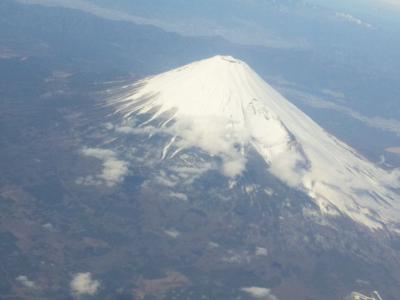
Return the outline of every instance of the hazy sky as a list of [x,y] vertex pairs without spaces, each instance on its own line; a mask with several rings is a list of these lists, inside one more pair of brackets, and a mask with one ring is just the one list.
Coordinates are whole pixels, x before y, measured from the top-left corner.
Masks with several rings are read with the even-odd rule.
[[399,20],[400,10],[396,15],[390,10],[384,8],[378,9],[377,3],[390,2],[400,3],[400,0],[352,0],[351,2],[342,0],[308,0],[296,2],[290,1],[231,0],[217,0],[193,1],[173,0],[167,1],[115,0],[16,0],[21,2],[42,4],[54,6],[58,5],[83,10],[106,18],[129,21],[137,23],[154,25],[164,29],[186,35],[217,35],[241,44],[254,44],[272,48],[308,48],[311,34],[320,31],[315,27],[336,26],[347,25],[353,27],[359,27],[365,30],[385,26],[391,29],[395,26],[381,24],[383,16],[387,15],[388,19]]

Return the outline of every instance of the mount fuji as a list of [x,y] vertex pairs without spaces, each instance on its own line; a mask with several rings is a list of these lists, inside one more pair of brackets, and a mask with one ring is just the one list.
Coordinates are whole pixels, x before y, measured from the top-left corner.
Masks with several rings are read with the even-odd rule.
[[245,63],[230,56],[217,56],[195,62],[159,75],[148,78],[122,88],[118,96],[109,101],[123,117],[126,123],[118,131],[144,134],[150,137],[157,135],[163,136],[165,141],[160,147],[160,156],[162,160],[174,159],[181,153],[192,148],[220,160],[217,165],[198,167],[203,171],[216,168],[229,179],[230,186],[234,186],[246,168],[249,157],[253,152],[260,156],[265,163],[268,172],[289,186],[305,193],[317,204],[323,216],[345,216],[373,230],[385,229],[394,232],[400,232],[400,174],[398,170],[387,171],[370,162],[356,151],[327,132],[270,86]]
[[[207,18],[221,16],[215,5],[225,9],[225,25],[244,26],[232,19],[232,11],[245,21],[254,17],[275,26],[277,36],[267,35],[268,47],[235,44],[218,37],[183,36],[151,26],[125,22],[106,9],[92,13],[59,7],[60,2],[87,3],[86,8],[113,2],[113,9],[128,2],[144,15],[151,11],[152,1],[143,1],[140,11],[136,1],[87,1],[2,0],[0,4],[0,158],[0,299],[198,300],[400,300],[400,170],[389,166],[400,166],[399,156],[388,154],[376,165],[362,149],[376,158],[388,146],[396,146],[396,95],[400,94],[396,64],[394,31],[379,27],[372,31],[337,19],[336,13],[299,0],[263,1],[222,0],[195,3]],[[295,106],[299,103],[306,106],[326,125],[342,119],[344,124],[334,124],[335,132],[348,128],[345,134],[347,145],[331,134]],[[174,13],[166,22],[179,20],[177,12],[185,1],[165,1],[164,10]],[[282,27],[282,18],[289,17],[296,28]],[[268,83],[277,83],[286,93],[282,96]],[[377,47],[363,47],[371,40],[381,41]],[[236,57],[212,56],[219,53],[235,53]],[[196,20],[207,27],[206,18]],[[337,34],[330,40],[327,32]],[[377,94],[383,101],[373,101]],[[369,116],[372,109],[377,116]]]

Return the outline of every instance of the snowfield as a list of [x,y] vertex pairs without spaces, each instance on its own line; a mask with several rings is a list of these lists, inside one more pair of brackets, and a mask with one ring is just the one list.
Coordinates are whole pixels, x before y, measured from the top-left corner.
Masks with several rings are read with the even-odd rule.
[[162,151],[162,159],[170,159],[183,149],[197,148],[212,156],[219,156],[222,161],[221,171],[225,176],[233,178],[240,176],[246,168],[249,150],[254,148],[265,161],[270,172],[290,186],[302,190],[315,200],[323,214],[336,216],[344,215],[371,229],[387,229],[400,232],[400,196],[398,192],[400,188],[400,170],[387,171],[370,162],[350,147],[328,133],[294,105],[277,92],[254,72],[246,63],[228,56],[216,56],[146,79],[126,87],[124,96],[110,100],[124,119],[133,119],[140,116],[142,121],[129,130],[149,134],[162,133],[170,137]]

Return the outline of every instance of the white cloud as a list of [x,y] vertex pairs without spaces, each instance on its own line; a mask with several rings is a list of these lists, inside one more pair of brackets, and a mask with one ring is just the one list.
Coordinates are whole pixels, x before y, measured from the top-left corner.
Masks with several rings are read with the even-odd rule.
[[278,300],[278,298],[274,295],[271,293],[270,289],[259,287],[245,287],[241,289],[242,291],[247,293],[253,297],[257,299],[272,300]]
[[112,130],[115,129],[114,125],[112,123],[108,122],[104,124],[104,128],[108,130]]
[[158,175],[155,176],[155,182],[161,185],[168,187],[175,187],[178,183],[176,179],[168,175],[162,170],[161,170]]
[[358,18],[350,14],[346,13],[336,13],[336,16],[341,19],[353,24],[364,27],[370,29],[374,28],[373,27],[372,25],[366,22],[365,22]]
[[21,275],[17,277],[16,280],[22,284],[24,286],[28,288],[34,289],[35,287],[36,289],[36,285],[34,281],[30,280],[27,276],[23,275]]
[[127,164],[126,162],[118,160],[112,158],[112,159],[105,160],[103,163],[103,170],[99,177],[103,179],[110,185],[115,185],[115,184],[120,182],[127,172],[128,171]]
[[265,248],[261,247],[257,247],[255,253],[258,256],[268,256],[268,250]]
[[187,185],[192,185],[195,179],[196,179],[208,171],[216,169],[218,167],[214,163],[209,161],[200,159],[195,161],[191,161],[186,159],[186,155],[185,154],[180,157],[178,163],[170,167],[169,166],[169,171],[177,176],[176,183]]
[[218,243],[211,241],[208,243],[208,248],[212,249],[219,248],[220,246]]
[[102,169],[101,173],[94,176],[92,175],[87,176],[78,178],[76,182],[79,184],[88,185],[100,185],[105,183],[107,186],[111,187],[121,182],[124,178],[128,172],[128,163],[124,161],[117,159],[117,155],[114,151],[106,149],[94,148],[84,148],[81,153],[85,156],[92,157],[98,159],[102,161]]
[[[222,162],[220,168],[222,173],[229,177],[234,177],[241,174],[245,170],[247,161],[241,150],[235,147],[235,142],[248,137],[247,132],[234,129],[227,131],[225,126],[226,122],[226,118],[221,118],[213,117],[199,117],[195,119],[185,117],[180,120],[176,120],[173,126],[166,128],[155,128],[150,126],[138,128],[121,127],[117,128],[117,132],[128,134],[166,134],[180,138],[174,140],[173,146],[169,144],[165,147],[163,152],[167,152],[172,148],[176,149],[173,155],[168,155],[168,153],[164,153],[164,157],[170,156],[171,157],[175,156],[178,151],[191,148],[196,147],[203,151],[211,156],[217,156],[221,158]],[[209,164],[204,164],[203,168],[186,168],[187,173],[192,173],[195,171],[200,174],[212,168]],[[213,124],[212,128],[208,124]]]
[[181,193],[172,192],[168,195],[172,198],[183,201],[188,201],[188,196],[186,194],[182,193]]
[[54,231],[54,226],[50,223],[46,223],[42,225],[43,228],[49,231]]
[[99,281],[97,280],[92,279],[92,277],[91,273],[87,272],[88,273],[79,273],[75,274],[70,284],[71,291],[74,296],[91,295],[95,295],[98,291],[101,285]]
[[235,158],[229,157],[228,159],[224,158],[223,159],[224,162],[222,168],[222,172],[225,176],[233,178],[238,175],[239,175],[245,170],[247,161],[245,157],[239,155],[235,155],[236,156]]
[[84,155],[93,157],[97,158],[101,160],[107,159],[115,156],[115,152],[111,150],[107,149],[95,148],[85,148],[81,151]]
[[165,230],[164,233],[168,236],[175,239],[179,237],[180,233],[180,232],[174,229],[168,229],[170,230]]

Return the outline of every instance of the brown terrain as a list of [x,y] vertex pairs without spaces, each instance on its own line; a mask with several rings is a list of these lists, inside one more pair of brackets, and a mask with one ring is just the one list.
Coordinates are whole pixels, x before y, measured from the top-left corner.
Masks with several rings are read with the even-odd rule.
[[155,297],[162,298],[171,289],[182,287],[188,284],[189,280],[182,274],[177,272],[167,272],[166,277],[158,279],[154,279],[148,280],[141,278],[138,280],[137,285],[138,286],[134,291],[135,296],[139,299],[145,299],[149,294]]
[[400,154],[400,147],[388,147],[390,148],[386,148],[385,151],[390,153],[399,154]]

